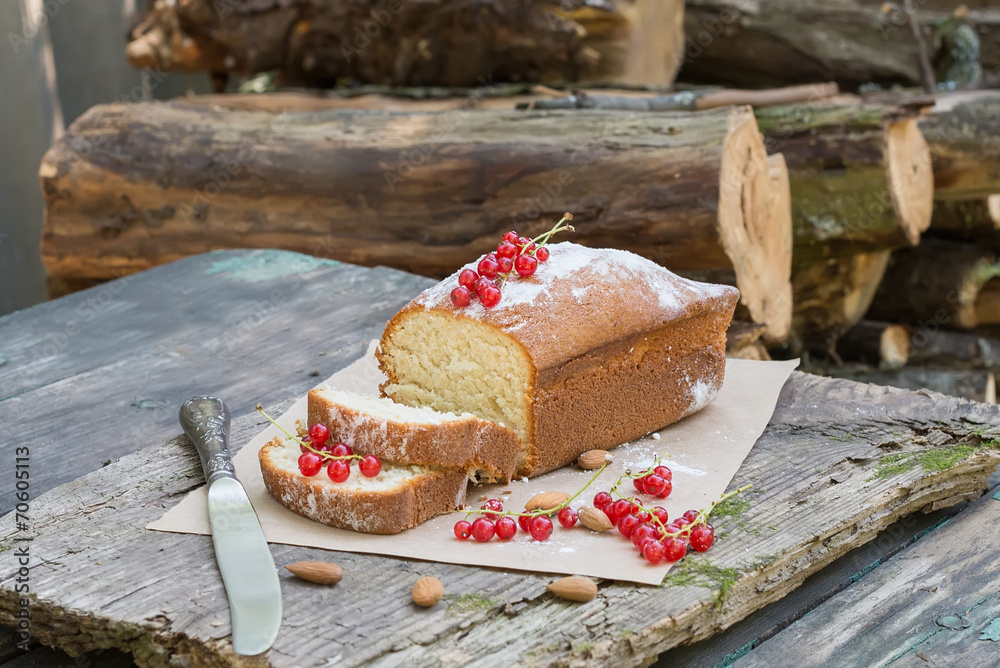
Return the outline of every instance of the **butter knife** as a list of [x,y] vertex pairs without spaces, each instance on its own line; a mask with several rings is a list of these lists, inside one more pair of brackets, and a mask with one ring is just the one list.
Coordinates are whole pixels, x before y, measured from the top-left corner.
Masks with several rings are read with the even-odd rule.
[[184,402],[178,414],[183,429],[198,451],[208,484],[208,510],[216,557],[230,605],[233,649],[237,655],[259,655],[271,647],[281,626],[282,604],[277,571],[259,522],[243,486],[236,479],[228,448],[230,413],[224,402],[215,397],[199,396]]

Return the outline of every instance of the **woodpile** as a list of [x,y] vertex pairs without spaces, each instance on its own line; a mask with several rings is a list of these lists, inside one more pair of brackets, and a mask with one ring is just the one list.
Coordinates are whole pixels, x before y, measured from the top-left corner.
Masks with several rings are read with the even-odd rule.
[[[1000,81],[1000,1],[980,0],[958,8],[948,1],[680,0],[354,0],[258,2],[156,0],[130,34],[127,55],[137,67],[211,72],[221,92],[228,79],[243,78],[258,94],[220,94],[162,104],[105,105],[89,111],[48,151],[40,170],[47,211],[42,253],[56,289],[80,287],[206,250],[239,246],[284,248],[366,265],[382,264],[439,278],[489,249],[509,228],[535,235],[572,210],[578,243],[629,249],[692,278],[735,284],[743,294],[726,348],[731,356],[749,359],[802,356],[807,370],[909,387],[917,385],[992,401],[1000,340],[1000,91],[987,89]],[[887,84],[920,85],[920,91],[889,88]]]

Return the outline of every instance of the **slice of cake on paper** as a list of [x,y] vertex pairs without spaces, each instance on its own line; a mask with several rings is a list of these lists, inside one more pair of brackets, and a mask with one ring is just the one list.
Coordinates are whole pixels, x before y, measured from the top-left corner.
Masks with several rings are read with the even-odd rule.
[[469,473],[466,469],[408,465],[383,461],[381,470],[377,476],[369,478],[354,470],[346,482],[333,482],[322,470],[318,475],[307,477],[301,474],[298,467],[300,448],[296,441],[274,438],[262,447],[258,455],[265,487],[273,498],[294,512],[308,518],[337,528],[376,534],[393,534],[415,526],[442,513],[455,509],[464,503]]
[[528,278],[513,276],[504,284],[501,302],[489,310],[477,302],[458,308],[448,298],[459,272],[416,297],[387,324],[376,356],[388,380],[381,388],[386,396],[401,404],[461,414],[467,412],[507,426],[520,437],[522,446],[516,474],[532,477],[570,463],[585,450],[613,447],[663,427],[703,408],[715,398],[724,378],[726,332],[740,294],[735,288],[686,280],[652,262],[628,252],[562,243],[549,246],[551,256]]
[[310,391],[308,395],[308,425],[323,424],[329,429],[331,440],[348,444],[359,454],[374,455],[386,460],[414,464],[460,468],[470,472],[474,481],[508,482],[514,473],[521,448],[520,441],[515,433],[499,424],[482,419],[470,413],[459,415],[403,405],[384,398],[370,397],[335,389],[324,388]]

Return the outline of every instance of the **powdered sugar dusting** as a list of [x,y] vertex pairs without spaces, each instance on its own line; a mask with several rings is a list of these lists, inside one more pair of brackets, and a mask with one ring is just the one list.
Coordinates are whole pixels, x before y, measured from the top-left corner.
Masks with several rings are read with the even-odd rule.
[[[534,304],[556,284],[560,284],[585,268],[602,276],[613,275],[618,277],[623,285],[640,284],[651,288],[657,296],[660,307],[667,311],[680,312],[689,300],[722,297],[730,287],[693,281],[680,277],[654,262],[627,251],[612,249],[596,249],[568,242],[549,245],[551,253],[548,261],[540,264],[535,274],[527,279],[512,274],[503,286],[503,296],[499,304],[489,311],[496,313],[521,306]],[[465,269],[476,269],[479,259],[461,268],[445,280],[429,289],[416,298],[415,303],[427,307],[433,307],[448,299],[451,292],[458,284],[458,275]],[[472,303],[462,309],[463,314],[480,319],[488,311],[474,298]],[[586,295],[588,286],[584,283],[571,289],[573,297],[581,301]]]

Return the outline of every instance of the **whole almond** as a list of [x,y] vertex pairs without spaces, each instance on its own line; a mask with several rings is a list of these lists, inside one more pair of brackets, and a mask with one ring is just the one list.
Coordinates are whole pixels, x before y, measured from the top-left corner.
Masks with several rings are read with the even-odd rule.
[[430,576],[420,577],[414,585],[412,591],[412,598],[414,603],[422,607],[432,607],[441,600],[444,594],[444,590],[443,585],[439,579]]
[[605,512],[599,509],[591,507],[583,507],[578,512],[578,519],[584,526],[593,531],[598,532],[609,531],[613,526],[611,521]]
[[538,509],[547,510],[555,508],[569,499],[569,494],[562,492],[545,492],[533,496],[525,505],[525,509],[529,511]]
[[569,576],[561,579],[547,585],[546,587],[555,594],[560,597],[571,601],[584,602],[592,600],[597,595],[597,587],[596,583],[588,578],[577,576]]
[[613,455],[605,450],[599,449],[595,449],[582,453],[578,458],[577,463],[582,469],[593,470],[598,469],[608,463],[613,459]]
[[310,582],[326,585],[330,585],[340,582],[343,576],[342,570],[338,565],[331,563],[319,561],[302,561],[289,564],[285,568],[289,571],[301,579]]

